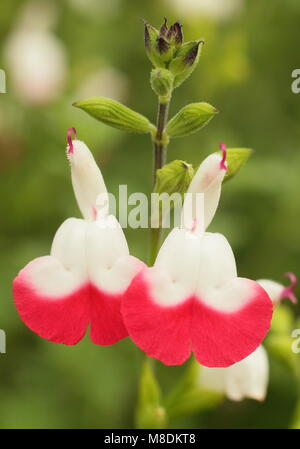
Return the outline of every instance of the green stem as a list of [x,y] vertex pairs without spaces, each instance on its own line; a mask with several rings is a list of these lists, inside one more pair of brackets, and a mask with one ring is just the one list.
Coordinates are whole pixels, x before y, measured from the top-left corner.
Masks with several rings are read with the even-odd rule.
[[[153,187],[155,186],[156,180],[156,176],[157,170],[163,167],[166,161],[168,140],[164,133],[165,127],[167,123],[169,111],[170,98],[159,98],[157,121],[157,130],[156,134],[153,139]],[[161,243],[162,227],[156,228],[150,228],[150,237],[151,241],[149,262],[150,266],[154,263]]]
[[167,146],[164,140],[164,131],[168,118],[170,99],[163,103],[160,99],[159,102],[157,120],[157,132],[155,137],[154,146],[154,158],[153,179],[155,185],[156,177],[156,171],[161,168],[165,164],[166,156]]

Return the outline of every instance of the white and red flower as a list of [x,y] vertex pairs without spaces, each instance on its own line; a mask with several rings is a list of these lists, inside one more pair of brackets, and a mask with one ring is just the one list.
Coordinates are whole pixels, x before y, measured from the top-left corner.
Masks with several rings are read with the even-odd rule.
[[13,286],[15,304],[22,319],[28,327],[40,336],[53,342],[62,343],[69,345],[75,344],[83,338],[90,323],[90,337],[94,343],[102,345],[112,344],[128,335],[120,310],[120,304],[127,287],[143,266],[142,262],[130,255],[127,243],[121,227],[114,216],[108,214],[107,204],[102,200],[103,206],[99,209],[98,202],[99,196],[105,199],[107,192],[101,173],[90,151],[84,143],[78,140],[72,141],[69,129],[67,155],[70,162],[74,192],[84,219],[69,218],[59,228],[53,240],[50,255],[35,259],[22,269],[14,281]]
[[[259,346],[269,329],[272,315],[272,303],[267,293],[257,282],[238,277],[234,255],[226,238],[220,234],[201,231],[200,217],[192,216],[195,226],[174,228],[163,244],[153,267],[144,269],[136,276],[126,292],[122,307],[123,318],[129,334],[135,343],[150,356],[158,359],[168,365],[183,364],[193,351],[196,358],[202,365],[210,367],[227,367],[247,357]],[[223,145],[223,158],[217,154],[210,155],[201,165],[191,183],[189,193],[204,193],[205,228],[209,225],[216,211],[220,196],[222,182],[226,172],[226,150]]]
[[[199,386],[212,390],[225,393],[228,398],[234,401],[239,401],[246,398],[263,401],[266,396],[269,378],[269,364],[267,350],[261,345],[254,352],[244,359],[227,368],[215,368],[199,367]],[[271,300],[275,306],[286,297],[294,303],[298,302],[294,292],[297,284],[297,277],[292,273],[285,273],[290,278],[291,282],[290,286],[286,287],[272,280],[264,279],[257,281],[266,291],[269,295]]]

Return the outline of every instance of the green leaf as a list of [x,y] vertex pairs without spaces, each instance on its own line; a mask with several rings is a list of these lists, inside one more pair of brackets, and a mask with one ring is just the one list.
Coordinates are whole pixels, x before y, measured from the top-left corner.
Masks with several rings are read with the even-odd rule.
[[147,359],[144,363],[142,368],[140,381],[138,403],[136,414],[136,421],[137,427],[142,429],[149,428],[157,429],[166,427],[166,413],[161,403],[161,392],[158,383],[155,378],[151,365],[151,361]]
[[118,129],[130,132],[139,133],[150,133],[154,132],[155,128],[149,121],[147,118],[114,100],[102,97],[94,97],[73,103],[74,106],[83,110],[89,114],[89,115],[105,124]]
[[167,134],[171,137],[181,137],[186,136],[192,134],[196,132],[208,124],[213,117],[218,113],[218,110],[209,104],[204,102],[197,103],[193,103],[185,106],[171,119],[167,125],[166,130]]
[[215,407],[224,399],[224,394],[219,392],[205,389],[201,386],[200,377],[201,365],[196,360],[192,359],[183,376],[167,398],[166,403],[166,409],[169,417],[175,419],[198,412],[201,410],[207,410]]
[[237,174],[240,170],[245,164],[253,152],[253,150],[248,148],[228,148],[227,150],[227,154],[226,158],[227,164],[228,169],[223,182],[224,182],[230,179]]

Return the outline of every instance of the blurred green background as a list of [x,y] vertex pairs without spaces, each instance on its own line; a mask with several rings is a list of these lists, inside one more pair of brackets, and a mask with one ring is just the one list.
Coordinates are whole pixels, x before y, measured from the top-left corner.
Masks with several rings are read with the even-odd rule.
[[[0,327],[7,333],[7,353],[0,356],[0,428],[132,427],[141,356],[128,338],[112,347],[100,347],[92,344],[88,336],[77,346],[67,347],[42,340],[30,331],[19,318],[12,301],[11,282],[19,270],[32,259],[48,253],[55,231],[67,217],[80,215],[73,195],[65,152],[67,127],[75,126],[79,137],[93,150],[110,191],[116,194],[119,184],[128,184],[129,192],[139,191],[149,193],[151,188],[151,143],[145,136],[129,135],[106,127],[71,106],[72,102],[93,95],[109,96],[121,101],[154,120],[156,112],[156,99],[149,85],[150,64],[144,53],[142,17],[159,27],[164,16],[183,22],[186,41],[204,37],[206,41],[197,71],[176,91],[171,106],[171,115],[188,102],[205,100],[218,108],[220,113],[207,128],[194,136],[171,141],[169,159],[183,159],[197,166],[206,155],[217,150],[219,141],[223,141],[230,147],[252,147],[256,152],[236,178],[224,186],[220,206],[211,228],[225,234],[234,249],[240,275],[251,278],[271,278],[282,282],[285,270],[300,274],[300,203],[299,199],[300,177],[300,97],[291,92],[291,72],[300,66],[298,46],[300,35],[300,4],[298,0],[171,0],[144,2],[137,0],[71,0],[26,2],[21,0],[2,0],[0,19],[0,65],[7,73],[7,95],[0,95],[0,189],[1,203]],[[220,407],[169,423],[173,427],[228,428],[288,428],[293,420],[299,387],[291,370],[277,358],[270,356],[271,372],[268,395],[264,404],[248,400],[238,403],[225,400]],[[147,231],[126,229],[132,255],[147,259]],[[158,376],[165,392],[171,389],[183,368],[168,368],[157,363]],[[39,68],[33,75],[24,61],[26,53]],[[43,49],[44,59],[36,61],[34,51],[36,45]]]

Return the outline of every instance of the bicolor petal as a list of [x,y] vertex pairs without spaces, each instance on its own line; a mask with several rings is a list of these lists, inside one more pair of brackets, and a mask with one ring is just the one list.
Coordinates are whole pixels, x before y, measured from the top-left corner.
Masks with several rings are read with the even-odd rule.
[[289,272],[285,274],[290,280],[290,285],[286,287],[279,283],[272,280],[265,279],[261,279],[257,281],[265,290],[268,294],[275,305],[284,299],[289,299],[293,304],[297,303],[297,298],[294,292],[297,286],[297,278],[293,273]]
[[70,218],[63,223],[55,235],[49,256],[37,258],[20,271],[13,284],[14,299],[18,311],[25,324],[40,336],[54,342],[73,345],[83,338],[89,324],[91,337],[94,343],[104,345],[112,344],[128,335],[120,311],[120,304],[124,294],[131,281],[144,266],[138,259],[130,256],[126,240],[122,229],[115,217],[91,212],[95,209],[97,196],[106,191],[101,174],[86,146],[78,141],[74,141],[71,164],[73,184],[80,208],[89,220]]
[[133,341],[150,356],[158,359],[168,365],[182,364],[193,351],[197,360],[203,365],[210,367],[227,367],[241,360],[250,354],[259,346],[269,329],[272,315],[272,304],[268,295],[258,283],[247,279],[237,277],[236,266],[232,251],[226,239],[220,234],[205,233],[201,234],[177,228],[173,230],[163,244],[153,267],[143,270],[133,281],[126,293],[122,308],[125,324]]
[[250,398],[259,401],[263,401],[266,395],[269,377],[269,365],[267,353],[263,346],[259,346],[253,353],[241,361],[227,368],[208,368],[204,366],[200,366],[199,380],[199,384],[203,387],[207,389],[225,393],[228,398],[234,401],[239,401],[246,398]]

